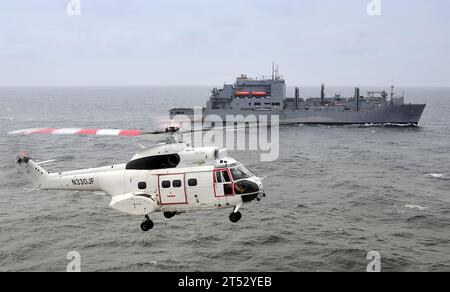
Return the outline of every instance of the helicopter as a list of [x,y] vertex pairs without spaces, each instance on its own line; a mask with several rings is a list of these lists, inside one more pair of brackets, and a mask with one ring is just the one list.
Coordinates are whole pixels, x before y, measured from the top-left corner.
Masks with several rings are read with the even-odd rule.
[[169,219],[177,215],[194,211],[233,208],[228,220],[236,224],[243,216],[239,211],[242,205],[265,197],[263,178],[258,177],[240,162],[228,156],[227,149],[216,147],[193,147],[190,142],[175,139],[173,135],[182,133],[179,127],[171,125],[162,130],[147,132],[139,130],[54,128],[37,128],[14,131],[7,133],[13,135],[46,134],[73,135],[128,136],[155,134],[172,134],[166,143],[141,148],[128,162],[109,166],[53,173],[48,172],[41,165],[47,162],[35,162],[26,151],[17,156],[17,162],[32,185],[32,190],[62,190],[96,192],[103,192],[112,197],[109,207],[120,212],[138,216],[144,216],[144,220],[140,225],[141,230],[145,232],[153,228],[154,224],[149,215],[161,211],[165,218]]

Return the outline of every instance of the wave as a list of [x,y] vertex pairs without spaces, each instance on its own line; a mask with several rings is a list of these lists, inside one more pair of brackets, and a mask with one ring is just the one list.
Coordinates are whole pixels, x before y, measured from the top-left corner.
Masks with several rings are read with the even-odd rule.
[[416,215],[418,216],[414,216],[407,219],[406,222],[411,223],[421,222],[427,219],[428,219],[428,217],[423,215]]
[[450,180],[450,178],[446,177],[444,174],[434,173],[430,173],[425,176],[427,176],[431,178],[438,179],[446,180]]
[[355,124],[350,126],[361,127],[392,127],[397,128],[395,127],[402,128],[419,128],[419,126],[417,124],[411,123],[400,124],[396,123],[368,123],[364,124]]
[[414,209],[418,210],[423,211],[429,208],[426,207],[424,207],[417,205],[409,204],[405,204],[404,207],[407,208]]

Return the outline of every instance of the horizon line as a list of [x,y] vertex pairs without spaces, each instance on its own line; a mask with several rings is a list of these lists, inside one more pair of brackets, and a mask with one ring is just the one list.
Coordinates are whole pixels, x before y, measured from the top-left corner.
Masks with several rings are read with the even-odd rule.
[[[49,88],[54,87],[52,88],[87,87],[208,87],[213,88],[219,85],[197,84],[128,84],[121,84],[117,85],[109,84],[63,84],[59,85],[39,84],[30,84],[12,85],[0,84],[0,88],[36,88],[43,87]],[[327,87],[389,87],[392,85],[379,85],[375,84],[371,85],[340,85],[324,83],[319,83],[315,85],[286,85],[287,88],[292,87],[297,87],[302,88],[309,87],[319,87],[323,84]],[[401,87],[412,88],[450,88],[450,85],[401,85],[393,84],[397,88]],[[226,84],[231,84],[229,83],[223,83]]]

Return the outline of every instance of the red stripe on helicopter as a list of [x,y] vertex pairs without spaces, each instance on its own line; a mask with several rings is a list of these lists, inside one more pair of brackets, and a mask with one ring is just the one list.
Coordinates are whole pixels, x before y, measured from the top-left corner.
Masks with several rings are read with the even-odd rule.
[[45,128],[47,129],[42,129],[33,131],[30,133],[35,134],[52,134],[53,131],[57,129],[55,128]]
[[119,134],[121,136],[136,136],[141,135],[142,131],[138,130],[121,130]]
[[75,134],[78,135],[96,135],[98,130],[99,129],[83,129],[79,131]]

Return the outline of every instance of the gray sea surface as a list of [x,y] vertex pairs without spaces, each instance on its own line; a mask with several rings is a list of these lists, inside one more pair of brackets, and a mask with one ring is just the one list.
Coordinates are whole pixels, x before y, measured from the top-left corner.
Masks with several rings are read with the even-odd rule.
[[[38,160],[56,159],[44,167],[51,172],[101,166],[129,161],[140,145],[156,144],[161,137],[134,137],[14,136],[5,135],[10,130],[37,127],[80,127],[140,129],[156,129],[159,119],[171,107],[205,105],[211,87],[6,87],[0,88],[0,271],[65,271],[69,260],[65,259],[68,252],[77,251],[81,254],[81,271],[365,271],[369,260],[365,259],[368,252],[377,250],[381,255],[382,271],[450,271],[450,88],[401,88],[408,102],[428,103],[419,128],[347,126],[319,126],[297,125],[280,127],[280,158],[274,162],[261,162],[255,152],[231,151],[231,155],[248,166],[260,176],[265,176],[266,200],[242,207],[243,219],[237,225],[228,221],[229,210],[209,211],[184,214],[167,220],[160,213],[151,215],[156,227],[146,234],[138,227],[143,218],[126,215],[108,208],[110,197],[100,193],[85,193],[66,191],[26,191],[27,182],[14,162],[18,153],[25,150]],[[327,91],[351,95],[351,87],[334,87]],[[319,88],[302,88],[302,96],[319,95]]]

